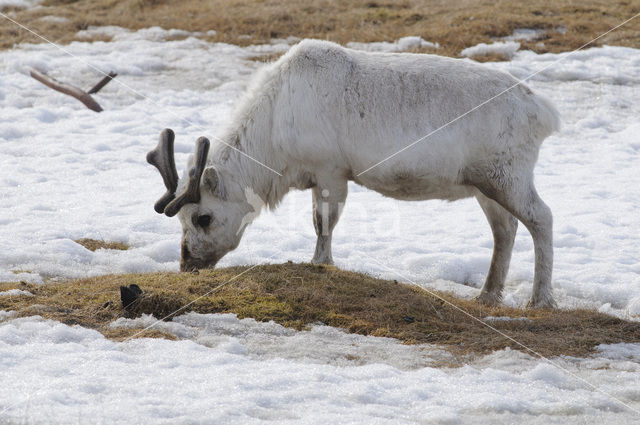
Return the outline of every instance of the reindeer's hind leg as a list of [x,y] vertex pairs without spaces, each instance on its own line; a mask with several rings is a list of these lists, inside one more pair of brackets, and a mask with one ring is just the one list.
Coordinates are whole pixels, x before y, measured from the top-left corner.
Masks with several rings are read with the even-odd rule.
[[488,198],[481,193],[477,193],[476,197],[488,220],[492,231],[494,240],[493,253],[489,270],[480,294],[476,299],[483,304],[492,305],[496,305],[500,303],[502,298],[502,292],[508,271],[518,223],[515,217],[496,202]]
[[525,225],[531,234],[534,243],[535,257],[535,266],[533,291],[527,307],[540,307],[547,308],[556,307],[553,299],[551,282],[553,262],[552,215],[550,209],[540,198],[533,184],[533,175],[532,170],[528,173],[523,173],[507,180],[487,181],[486,178],[482,184],[473,184],[486,196],[497,202]]
[[535,254],[535,267],[533,289],[532,294],[528,303],[528,307],[541,308],[555,308],[556,304],[553,298],[551,281],[553,264],[553,220],[551,211],[538,195],[532,183],[530,187],[523,197],[523,202],[513,209],[514,213],[518,218],[528,229],[533,239]]
[[313,207],[313,221],[317,236],[317,241],[315,251],[312,262],[322,264],[333,264],[333,260],[331,250],[331,242],[333,229],[337,223],[343,208],[347,193],[347,180],[333,181],[334,180],[325,181],[318,179],[317,185],[312,189]]

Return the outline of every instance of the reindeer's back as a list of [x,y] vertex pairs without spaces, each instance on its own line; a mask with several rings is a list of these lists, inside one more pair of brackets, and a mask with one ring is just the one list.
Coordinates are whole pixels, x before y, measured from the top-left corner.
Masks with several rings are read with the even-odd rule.
[[276,64],[282,77],[282,94],[275,113],[281,118],[290,143],[299,155],[343,162],[353,170],[363,170],[415,142],[420,141],[377,168],[375,172],[384,174],[400,170],[409,174],[430,174],[454,178],[460,169],[479,156],[510,149],[532,151],[531,161],[535,162],[539,145],[559,124],[557,111],[547,100],[537,95],[509,74],[467,61],[426,54],[374,53],[351,50],[327,41],[305,40],[293,48]]

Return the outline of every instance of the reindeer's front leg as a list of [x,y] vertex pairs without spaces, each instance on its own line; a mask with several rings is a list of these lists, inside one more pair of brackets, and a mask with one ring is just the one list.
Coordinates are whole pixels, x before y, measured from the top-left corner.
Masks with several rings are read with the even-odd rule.
[[333,264],[331,249],[331,243],[332,233],[342,211],[347,194],[347,180],[343,181],[327,183],[318,182],[317,186],[312,189],[313,207],[313,221],[317,236],[317,242],[312,263],[329,264]]

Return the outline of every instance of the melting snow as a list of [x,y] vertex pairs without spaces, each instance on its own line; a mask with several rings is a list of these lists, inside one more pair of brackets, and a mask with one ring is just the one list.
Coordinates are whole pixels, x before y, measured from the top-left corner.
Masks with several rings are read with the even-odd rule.
[[[636,424],[637,415],[610,397],[587,386],[581,381],[554,366],[517,351],[503,350],[481,358],[461,368],[414,367],[411,363],[422,348],[430,356],[428,348],[403,346],[390,340],[342,334],[336,330],[320,329],[320,338],[290,331],[271,324],[258,324],[239,320],[229,315],[202,315],[188,314],[176,322],[162,325],[187,339],[176,341],[157,339],[140,339],[117,343],[105,339],[96,331],[35,318],[13,319],[0,325],[0,364],[4,378],[0,391],[0,417],[19,423],[47,423],[94,422],[115,424],[206,423],[246,424],[267,421],[294,423],[375,423],[412,424],[419,422],[442,424],[459,423],[511,423],[516,421],[537,424],[555,422]],[[598,385],[601,390],[624,400],[633,408],[640,409],[638,343],[602,347],[602,354],[576,364],[575,359],[553,359],[557,364],[576,376]],[[410,361],[408,365],[395,363],[404,356]],[[150,318],[141,318],[137,324],[146,324]],[[390,365],[386,357],[395,357]]]
[[407,36],[399,39],[394,42],[377,42],[367,43],[353,42],[347,43],[347,47],[360,50],[380,52],[397,52],[406,51],[415,48],[431,48],[435,49],[439,48],[439,44],[426,41],[420,37],[416,36]]
[[[0,420],[15,423],[61,423],[93,421],[111,423],[255,423],[268,420],[279,422],[456,423],[509,422],[540,423],[635,423],[637,413],[547,363],[507,349],[455,369],[433,368],[449,354],[429,346],[405,347],[392,341],[348,335],[319,325],[304,333],[227,316],[188,314],[162,326],[184,339],[178,342],[145,339],[118,343],[106,340],[95,331],[34,318],[12,318],[13,312],[0,311]],[[65,47],[75,58],[47,45],[26,45],[0,53],[0,164],[0,212],[0,280],[41,282],[50,277],[80,277],[109,273],[178,270],[180,226],[177,220],[156,215],[151,206],[164,190],[159,175],[144,159],[164,126],[176,130],[176,163],[182,169],[198,135],[212,137],[226,121],[248,78],[261,64],[246,58],[284,49],[288,42],[243,48],[224,44],[210,44],[190,36],[151,29],[134,32],[113,29],[113,42],[75,42]],[[563,130],[544,142],[536,171],[537,188],[555,214],[555,294],[560,307],[594,307],[618,316],[640,319],[640,245],[639,140],[640,50],[604,46],[567,56],[516,51],[511,62],[486,64],[523,78],[537,72],[529,85],[552,99],[563,116]],[[428,288],[447,289],[467,298],[477,294],[490,262],[492,243],[490,228],[475,201],[400,203],[352,184],[345,210],[334,236],[334,257],[340,267],[398,279],[385,265]],[[263,214],[249,227],[239,248],[223,259],[221,266],[266,262],[309,261],[315,244],[309,192],[291,192],[277,211]],[[638,343],[602,346],[599,354],[588,359],[553,359],[562,367],[640,410]],[[103,71],[115,70],[120,75],[96,96],[106,111],[96,115],[71,98],[46,88],[28,76],[29,67],[37,67],[55,77],[88,88],[102,77],[86,62]],[[520,226],[505,292],[505,304],[524,306],[532,288],[533,248],[530,235]],[[126,242],[132,249],[89,251],[72,241],[82,237]],[[150,317],[131,322],[121,320],[113,326],[143,325]]]
[[484,318],[484,320],[489,322],[496,321],[531,321],[531,320],[525,317],[516,317],[516,318],[505,316],[488,316]]
[[8,6],[15,7],[28,8],[32,8],[40,4],[43,0],[0,0],[0,11],[5,7],[10,7]]
[[377,338],[347,333],[329,326],[319,325],[312,326],[311,330],[299,332],[271,322],[267,323],[257,322],[253,319],[238,319],[234,314],[205,314],[189,313],[176,318],[171,322],[158,322],[153,316],[145,315],[137,319],[119,319],[110,325],[114,328],[141,328],[150,327],[171,333],[181,338],[188,339],[207,346],[246,355],[253,359],[278,358],[308,363],[329,364],[340,366],[354,366],[366,364],[383,363],[405,370],[417,369],[421,367],[455,363],[456,361],[451,354],[435,345],[404,345],[388,338]]
[[31,292],[23,290],[17,289],[12,289],[10,290],[4,291],[0,291],[0,297],[25,296],[34,296]]
[[532,40],[536,39],[545,34],[546,30],[542,29],[520,28],[516,28],[511,35],[502,38],[503,41],[528,40]]
[[461,55],[468,57],[481,56],[491,54],[500,54],[507,58],[512,58],[520,47],[520,43],[513,41],[497,41],[490,44],[480,43],[478,45],[466,48],[461,51]]

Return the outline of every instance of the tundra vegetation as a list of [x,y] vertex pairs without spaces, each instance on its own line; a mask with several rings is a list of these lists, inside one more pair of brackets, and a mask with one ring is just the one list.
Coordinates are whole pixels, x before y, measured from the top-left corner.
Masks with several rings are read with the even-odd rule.
[[[523,349],[420,288],[321,265],[285,264],[259,266],[218,290],[209,292],[248,268],[242,267],[203,271],[198,275],[165,273],[107,276],[41,285],[22,283],[0,283],[0,292],[16,288],[30,291],[34,296],[0,297],[0,310],[15,310],[19,316],[39,315],[69,324],[77,324],[98,330],[111,339],[120,340],[130,337],[175,337],[157,330],[113,329],[108,326],[115,318],[148,313],[161,318],[175,312],[232,313],[262,321],[272,320],[285,326],[302,330],[315,323],[323,323],[361,334],[393,337],[407,343],[441,343],[462,357],[506,347]],[[518,27],[545,30],[534,39],[521,41],[522,47],[539,53],[567,51],[579,47],[640,11],[638,1],[592,1],[588,2],[535,0],[524,2],[514,0],[445,2],[433,0],[384,1],[346,0],[279,1],[205,0],[44,0],[41,7],[33,9],[3,7],[3,12],[55,42],[64,44],[78,39],[77,32],[91,26],[116,25],[135,30],[152,26],[202,32],[202,39],[245,45],[268,42],[272,38],[293,36],[326,39],[340,43],[389,41],[415,34],[438,44],[437,54],[458,57],[463,48],[509,36]],[[488,306],[439,294],[476,317],[503,316],[529,319],[490,322],[493,326],[542,354],[583,356],[593,352],[599,343],[640,342],[640,325],[587,310],[523,310],[500,306]],[[640,48],[640,23],[639,19],[594,42],[593,46],[608,44]],[[19,43],[43,42],[32,34],[3,19],[0,23],[0,48],[7,49]],[[119,285],[138,284],[145,291],[140,300],[128,310],[123,310],[119,298]],[[123,249],[102,241],[79,242],[89,249]],[[490,55],[478,60],[501,60],[501,56]],[[61,17],[65,20],[42,19],[46,16]],[[193,300],[188,309],[178,309]]]
[[[172,313],[181,314],[190,311],[201,313],[235,313],[241,318],[253,318],[259,321],[273,321],[287,327],[303,330],[315,324],[325,324],[358,334],[397,338],[407,344],[441,344],[460,360],[460,364],[448,364],[442,366],[461,366],[468,357],[507,347],[522,351],[526,350],[451,306],[448,301],[478,318],[495,317],[526,318],[519,320],[486,320],[490,325],[544,356],[586,356],[594,352],[598,344],[640,341],[640,323],[627,321],[589,310],[516,309],[504,306],[485,306],[471,300],[460,300],[448,294],[433,292],[392,280],[382,280],[363,274],[341,270],[332,266],[287,263],[278,265],[261,265],[248,270],[247,266],[201,271],[197,275],[189,273],[166,273],[113,275],[42,285],[11,283],[0,283],[0,292],[15,288],[31,291],[35,296],[0,297],[0,310],[15,310],[19,316],[39,315],[71,325],[79,325],[97,330],[115,341],[133,337],[176,337],[153,328],[147,329],[112,328],[108,325],[121,316],[132,317],[145,313],[170,320]],[[119,287],[136,283],[144,290],[143,295],[127,310],[122,310]],[[186,309],[179,309],[192,301]]]
[[[155,26],[201,32],[204,39],[243,45],[269,42],[273,38],[299,37],[325,39],[343,44],[349,42],[393,41],[404,36],[416,35],[440,45],[437,54],[456,57],[465,48],[512,34],[515,29],[526,28],[547,30],[537,38],[521,41],[522,47],[539,53],[568,51],[579,47],[639,12],[640,2],[627,0],[592,0],[585,2],[570,0],[534,0],[523,2],[516,0],[501,0],[491,1],[461,0],[453,2],[438,0],[315,0],[301,2],[294,0],[186,0],[182,1],[158,0],[44,0],[41,7],[29,10],[5,6],[3,12],[55,42],[64,44],[77,39],[77,32],[92,26],[115,25],[135,30]],[[635,20],[597,41],[594,46],[606,44],[640,48],[640,20]],[[10,48],[17,43],[43,41],[2,18],[0,22],[0,48]],[[65,21],[42,19],[46,16],[62,17]],[[488,55],[484,60],[502,59],[501,55]]]

